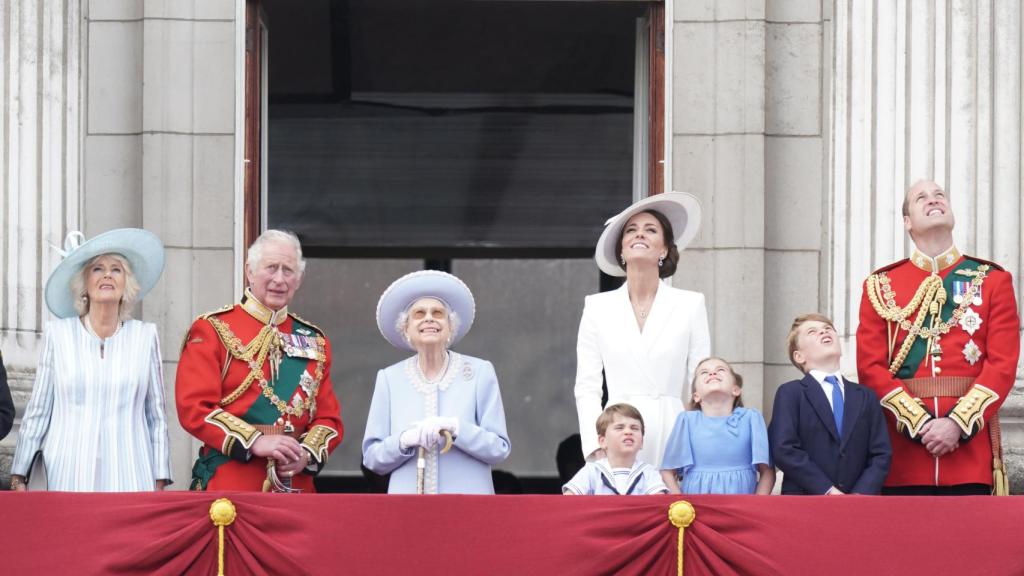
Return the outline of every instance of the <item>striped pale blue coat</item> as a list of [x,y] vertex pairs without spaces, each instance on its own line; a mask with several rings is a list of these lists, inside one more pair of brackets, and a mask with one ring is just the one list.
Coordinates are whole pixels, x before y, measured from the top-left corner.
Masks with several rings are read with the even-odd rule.
[[127,320],[114,335],[103,341],[88,331],[76,316],[51,322],[46,329],[45,342],[37,373],[33,394],[21,422],[12,474],[26,475],[37,451],[41,450],[46,469],[49,490],[70,491],[153,491],[157,479],[170,479],[168,434],[164,408],[163,383],[160,349],[155,324]]

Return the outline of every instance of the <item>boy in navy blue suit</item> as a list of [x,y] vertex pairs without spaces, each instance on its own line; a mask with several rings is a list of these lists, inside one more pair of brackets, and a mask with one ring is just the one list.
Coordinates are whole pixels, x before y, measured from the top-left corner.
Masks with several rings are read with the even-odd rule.
[[785,383],[776,392],[769,434],[772,460],[783,473],[782,494],[837,495],[854,493],[878,495],[888,472],[891,460],[891,446],[878,399],[873,391],[841,376],[839,369],[842,352],[840,343],[831,320],[822,314],[805,314],[794,319],[788,338],[790,361],[805,374],[802,379]]

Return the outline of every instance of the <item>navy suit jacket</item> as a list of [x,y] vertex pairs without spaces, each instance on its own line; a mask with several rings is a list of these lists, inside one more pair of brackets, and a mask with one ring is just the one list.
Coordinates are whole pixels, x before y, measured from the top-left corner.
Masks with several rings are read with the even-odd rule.
[[786,382],[776,392],[769,432],[771,455],[774,463],[784,474],[782,493],[823,495],[833,486],[845,493],[879,494],[890,466],[892,451],[880,404],[874,391],[844,378],[844,409],[842,438],[837,432],[831,406],[819,382],[807,373],[803,379]]

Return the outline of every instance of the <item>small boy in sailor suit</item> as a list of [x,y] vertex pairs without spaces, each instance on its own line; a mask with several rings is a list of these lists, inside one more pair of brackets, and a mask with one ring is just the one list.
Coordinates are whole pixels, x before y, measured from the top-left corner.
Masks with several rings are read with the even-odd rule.
[[619,403],[607,407],[598,418],[596,424],[599,446],[606,452],[606,457],[586,464],[561,490],[567,495],[633,495],[666,494],[668,490],[659,473],[654,467],[637,459],[637,454],[643,446],[644,423],[640,412],[631,404]]

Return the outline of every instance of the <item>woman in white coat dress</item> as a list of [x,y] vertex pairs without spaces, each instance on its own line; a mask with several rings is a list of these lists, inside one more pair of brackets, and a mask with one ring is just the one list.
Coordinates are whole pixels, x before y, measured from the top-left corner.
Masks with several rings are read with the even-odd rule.
[[646,424],[644,447],[637,457],[657,467],[662,463],[664,448],[677,416],[684,409],[683,398],[688,397],[687,385],[692,382],[696,364],[711,353],[704,295],[700,293],[674,288],[662,281],[675,273],[680,251],[693,239],[699,227],[701,211],[697,199],[689,193],[671,192],[650,197],[636,203],[609,220],[598,242],[595,258],[601,270],[610,275],[627,277],[625,283],[617,290],[591,295],[586,298],[578,336],[575,391],[583,453],[589,460],[603,456],[598,446],[595,423],[602,409],[602,370],[608,387],[608,404],[627,403],[639,409]]

